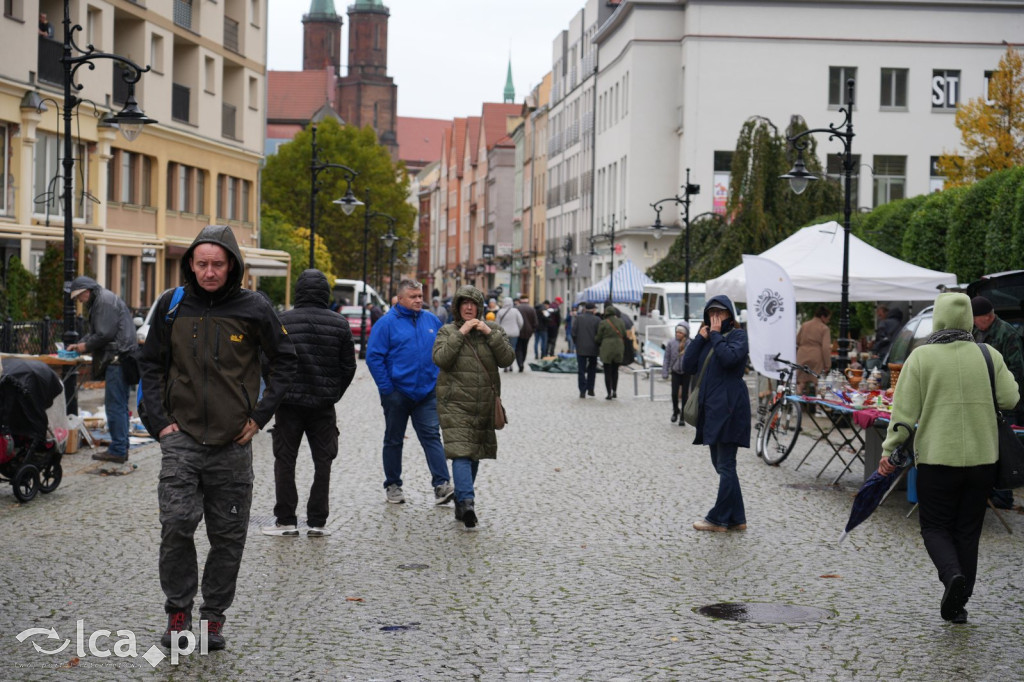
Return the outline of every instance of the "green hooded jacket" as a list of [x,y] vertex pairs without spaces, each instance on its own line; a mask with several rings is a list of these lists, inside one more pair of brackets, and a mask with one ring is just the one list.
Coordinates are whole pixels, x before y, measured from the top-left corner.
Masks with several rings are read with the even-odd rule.
[[484,319],[484,294],[470,285],[458,288],[452,302],[452,319],[441,327],[437,335],[432,353],[433,360],[440,370],[437,382],[437,405],[446,458],[494,459],[498,450],[494,427],[495,390],[500,395],[501,385],[499,368],[510,367],[516,358],[505,331],[496,322],[484,322],[491,331],[488,335],[476,329],[466,335],[461,333],[460,305],[466,298],[476,303],[478,319]]
[[625,349],[625,344],[627,336],[625,324],[622,320],[618,310],[613,305],[607,305],[602,315],[603,319],[599,325],[595,340],[599,348],[599,356],[603,364],[621,364]]

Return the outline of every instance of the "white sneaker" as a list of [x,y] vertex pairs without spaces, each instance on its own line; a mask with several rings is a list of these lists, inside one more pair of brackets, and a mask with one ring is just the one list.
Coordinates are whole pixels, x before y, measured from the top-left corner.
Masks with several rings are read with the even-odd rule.
[[401,487],[396,484],[391,484],[386,489],[386,496],[387,502],[395,504],[402,504],[406,501]]
[[323,537],[330,536],[333,532],[323,527],[314,527],[310,526],[307,531],[307,537]]
[[442,505],[447,503],[454,499],[455,492],[452,483],[449,481],[434,488],[436,505]]
[[283,525],[275,523],[275,525],[271,526],[262,527],[261,531],[263,535],[272,536],[285,536],[294,537],[300,535],[295,525]]

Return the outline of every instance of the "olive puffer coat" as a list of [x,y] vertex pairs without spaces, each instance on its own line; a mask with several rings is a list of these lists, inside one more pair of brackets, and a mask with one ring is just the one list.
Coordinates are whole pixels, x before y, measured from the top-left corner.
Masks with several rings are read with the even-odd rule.
[[460,315],[460,306],[466,298],[476,303],[478,317],[483,320],[484,298],[482,291],[470,286],[464,286],[457,291],[452,302],[452,319],[440,328],[433,349],[433,360],[440,370],[437,382],[437,405],[445,452],[447,459],[469,458],[477,460],[496,458],[497,444],[494,428],[494,390],[501,394],[499,368],[510,367],[516,358],[508,338],[501,326],[493,322],[484,322],[490,330],[489,335],[475,329],[465,336],[460,330],[464,322]]
[[618,310],[613,305],[607,305],[602,315],[603,319],[598,328],[595,340],[599,348],[599,356],[603,364],[621,364],[625,349],[626,329]]

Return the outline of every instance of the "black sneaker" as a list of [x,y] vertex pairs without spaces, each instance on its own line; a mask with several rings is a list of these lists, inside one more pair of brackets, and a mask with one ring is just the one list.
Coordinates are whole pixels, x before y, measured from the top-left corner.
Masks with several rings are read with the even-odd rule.
[[679,418],[679,412],[673,412],[673,413],[670,420],[672,423],[676,423]]
[[966,624],[968,621],[968,613],[966,609],[962,608],[954,614],[951,620],[952,623],[957,624]]
[[208,630],[207,635],[208,650],[223,650],[226,646],[226,641],[221,632],[223,625],[223,621],[207,621],[207,626]]
[[940,612],[943,619],[947,621],[952,620],[965,605],[967,601],[967,589],[965,576],[958,574],[952,577],[946,587],[940,605]]
[[463,519],[464,510],[463,503],[457,502],[456,501],[454,514],[456,521],[462,521]]
[[466,528],[472,528],[476,526],[478,521],[474,506],[474,500],[465,500],[463,504],[462,520]]
[[[167,628],[161,639],[161,645],[166,648],[170,648],[172,643],[172,633],[181,633],[192,630],[192,621],[191,614],[184,611],[176,611],[168,614],[168,623]],[[187,640],[180,634],[178,634],[178,649],[184,649],[187,644]]]

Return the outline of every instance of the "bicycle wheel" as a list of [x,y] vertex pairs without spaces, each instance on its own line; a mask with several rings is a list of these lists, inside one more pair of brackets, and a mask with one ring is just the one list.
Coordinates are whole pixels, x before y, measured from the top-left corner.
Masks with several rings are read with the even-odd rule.
[[758,452],[767,465],[778,465],[788,457],[794,447],[801,428],[802,411],[800,405],[783,399],[774,406],[768,416],[766,426],[758,433]]

